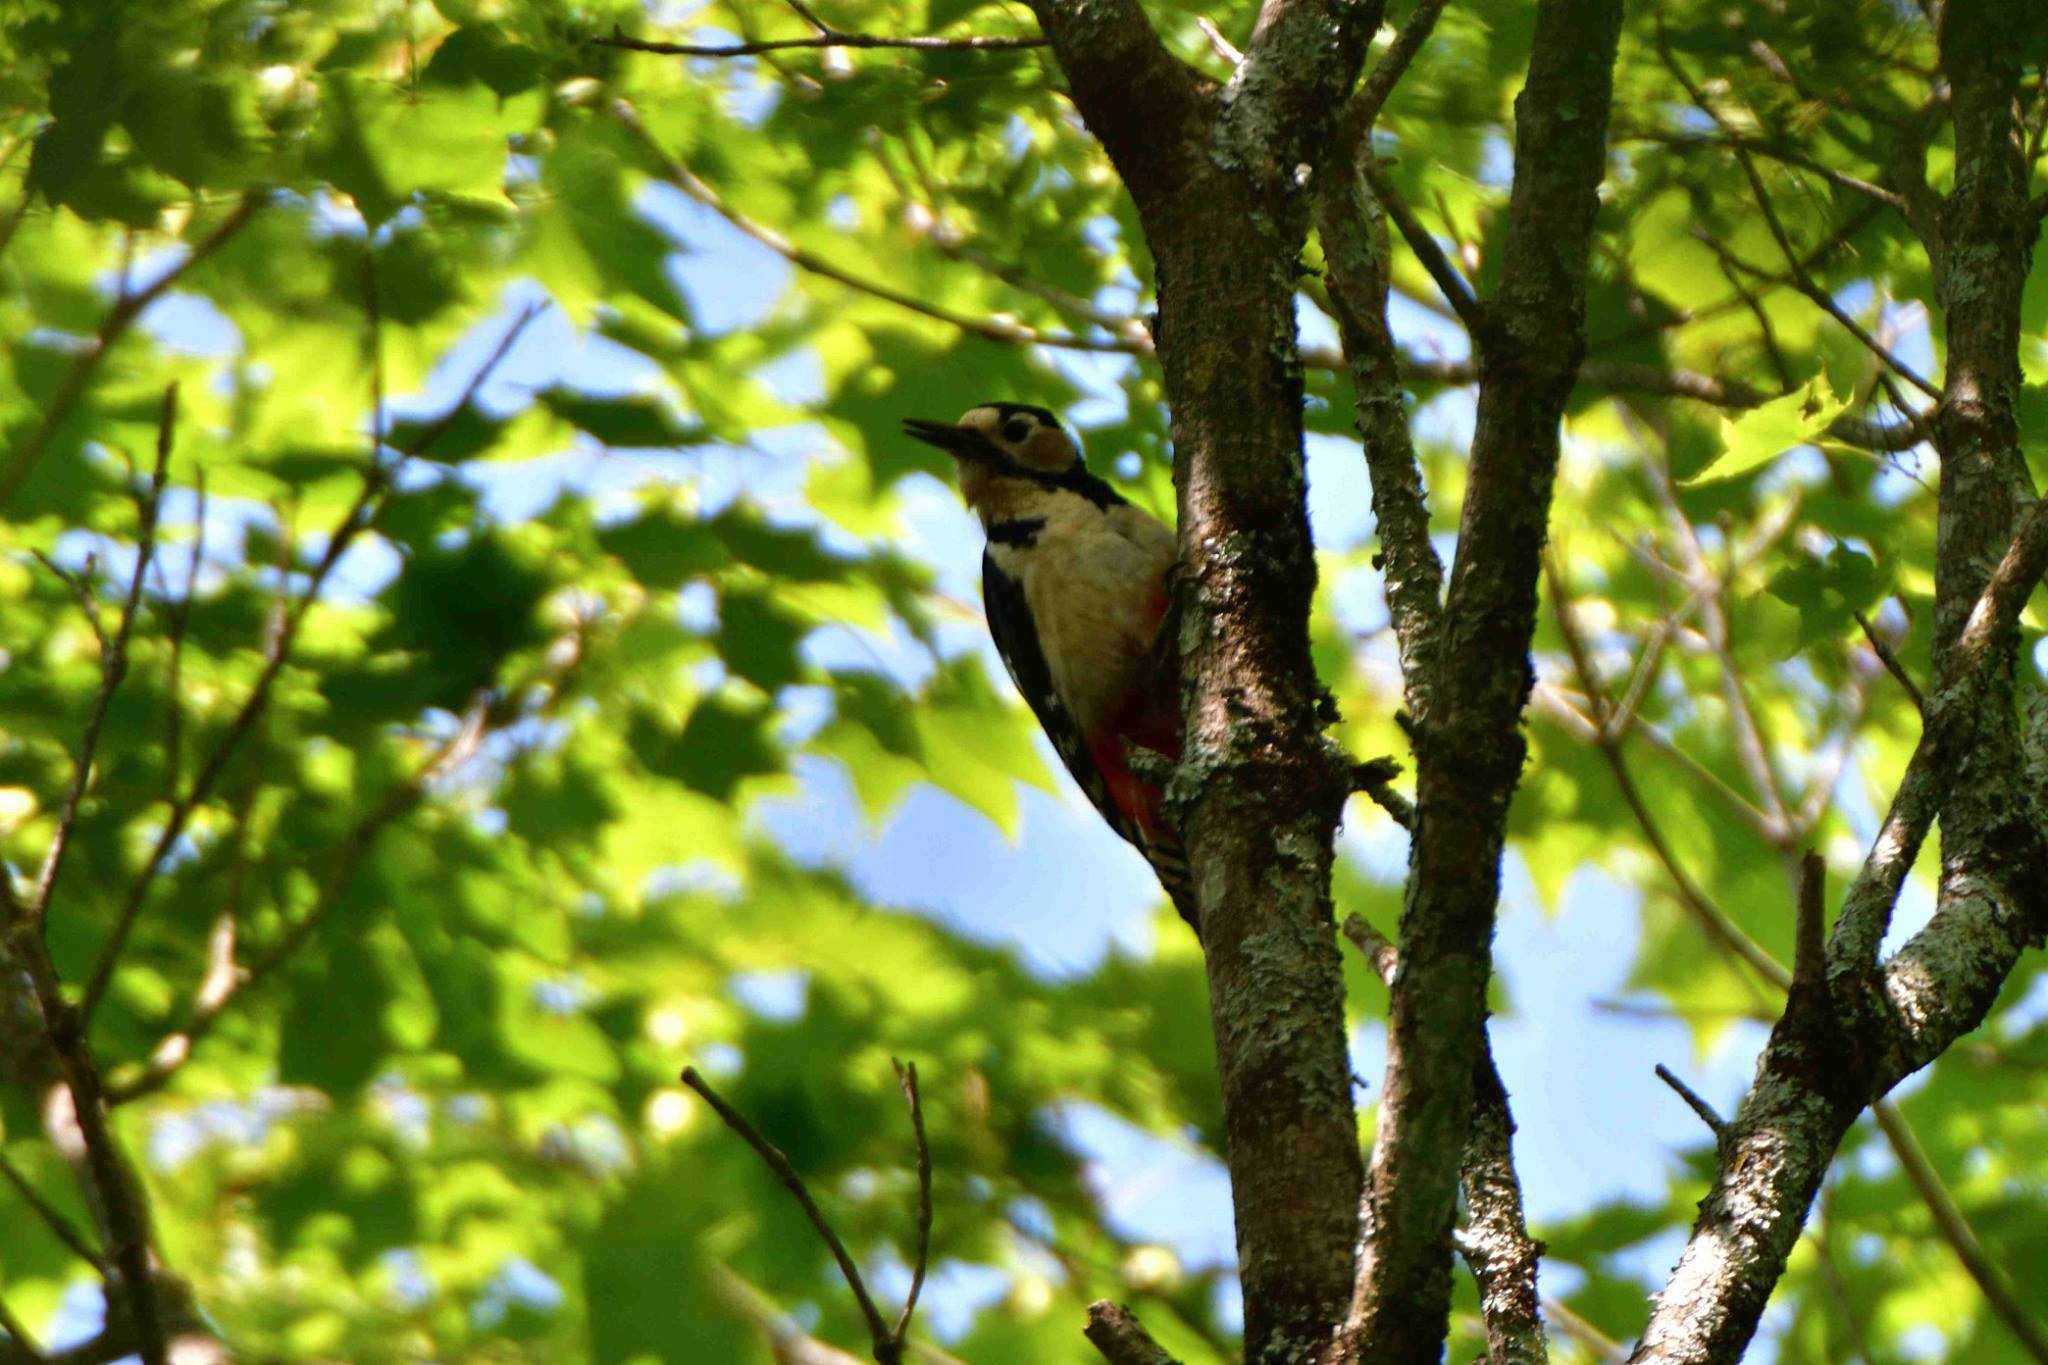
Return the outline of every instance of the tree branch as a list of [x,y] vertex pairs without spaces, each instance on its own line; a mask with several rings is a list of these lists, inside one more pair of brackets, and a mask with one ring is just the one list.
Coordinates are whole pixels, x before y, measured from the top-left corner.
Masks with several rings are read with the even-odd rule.
[[1544,0],[1538,8],[1528,80],[1517,102],[1515,165],[1500,287],[1476,340],[1483,362],[1470,477],[1434,671],[1435,698],[1418,735],[1418,819],[1401,930],[1403,966],[1392,990],[1387,1070],[1369,1188],[1372,1246],[1358,1279],[1352,1318],[1359,1358],[1376,1362],[1434,1362],[1440,1357],[1448,1314],[1448,1257],[1461,1149],[1473,1105],[1475,1061],[1483,1052],[1485,1000],[1506,813],[1527,749],[1518,724],[1530,684],[1537,578],[1559,448],[1559,423],[1584,351],[1584,287],[1605,148],[1621,10],[1618,0]]
[[1107,1299],[1090,1304],[1088,1321],[1084,1335],[1110,1365],[1178,1365],[1177,1361],[1151,1338],[1139,1320],[1126,1308]]
[[1711,1132],[1718,1143],[1725,1139],[1729,1125],[1713,1107],[1688,1084],[1661,1062],[1654,1067],[1656,1077],[1677,1094]]
[[1350,767],[1326,740],[1307,627],[1316,570],[1304,499],[1301,370],[1294,315],[1312,179],[1297,172],[1325,139],[1382,11],[1378,0],[1267,0],[1225,95],[1166,53],[1134,0],[1032,0],[1083,117],[1129,188],[1157,275],[1158,348],[1172,422],[1180,554],[1188,604],[1180,637],[1184,745],[1167,797],[1169,818],[1181,828],[1197,887],[1246,1316],[1246,1358],[1304,1362],[1326,1357],[1351,1289],[1360,1162],[1344,1030],[1342,975],[1330,929],[1328,882],[1335,821],[1350,790]]
[[[1460,1180],[1470,1217],[1457,1242],[1478,1284],[1488,1345],[1488,1365],[1542,1365],[1548,1358],[1537,1284],[1542,1245],[1528,1234],[1512,1152],[1513,1121],[1506,1092],[1487,1041],[1483,1047],[1474,1076],[1474,1107],[1461,1158]],[[1344,920],[1341,930],[1391,989],[1400,960],[1394,945],[1357,914]]]
[[1450,262],[1435,239],[1407,207],[1375,158],[1361,154],[1359,166],[1379,204],[1467,330],[1477,336],[1484,326],[1483,309],[1471,286]]
[[[1430,666],[1441,621],[1444,569],[1430,536],[1430,516],[1412,436],[1402,382],[1402,362],[1386,318],[1391,275],[1387,236],[1377,197],[1355,165],[1336,158],[1322,166],[1317,179],[1317,227],[1323,248],[1329,292],[1353,386],[1356,424],[1369,472],[1372,507],[1382,546],[1380,560],[1388,608],[1399,651],[1406,703],[1412,718],[1427,716],[1431,692]],[[1369,145],[1358,142],[1357,157],[1370,158]]]
[[[91,782],[101,728],[114,695],[126,677],[129,664],[128,649],[143,592],[145,578],[155,553],[158,523],[176,420],[177,387],[173,383],[165,391],[160,415],[155,464],[148,487],[138,498],[138,526],[135,566],[113,636],[102,636],[101,681],[83,728],[75,761],[73,779],[35,884],[29,911],[38,925],[45,921],[83,801]],[[86,604],[93,630],[101,635],[96,606]]]
[[916,1225],[917,1235],[910,1287],[891,1335],[899,1345],[906,1339],[927,1271],[933,1213],[931,1191],[932,1169],[915,1063],[894,1062],[912,1122],[915,1143],[918,1192]]
[[[1730,1362],[1745,1349],[1840,1139],[1860,1110],[1980,1022],[2025,945],[2048,927],[2048,860],[2034,803],[2024,785],[2010,685],[2015,650],[2011,621],[2048,561],[2048,535],[2017,445],[2019,306],[2034,241],[2014,113],[2019,61],[2010,36],[2024,11],[2016,4],[1947,7],[1938,33],[1956,130],[1956,190],[1945,211],[1948,375],[1934,435],[1943,460],[1936,551],[1935,683],[1924,733],[1878,839],[1841,912],[1829,952],[1827,1010],[1789,1008],[1774,1029],[1685,1252],[1653,1311],[1636,1360]],[[1880,970],[1873,962],[1893,901],[1937,808],[1943,824],[1943,855],[1935,919]]]
[[898,1066],[916,1137],[919,1187],[918,1250],[911,1288],[900,1316],[893,1328],[884,1320],[850,1254],[787,1157],[710,1085],[692,1066],[682,1069],[681,1080],[707,1102],[722,1121],[749,1145],[797,1203],[833,1257],[869,1328],[873,1358],[880,1365],[899,1365],[904,1358],[907,1333],[922,1282],[929,1245],[930,1209],[930,1165],[914,1068]]
[[1889,1102],[1881,1101],[1872,1106],[1875,1118],[1909,1182],[1929,1210],[1938,1234],[1948,1243],[1994,1313],[2006,1325],[2030,1359],[2048,1365],[2048,1333],[2025,1306],[2003,1269],[1990,1257],[1939,1176],[1911,1128]]
[[1349,101],[1344,113],[1339,146],[1362,148],[1386,103],[1433,31],[1447,0],[1418,0],[1417,5],[1381,58],[1371,68]]
[[1908,671],[1892,646],[1879,635],[1873,623],[1865,612],[1859,610],[1853,614],[1874,655],[1913,702],[1914,708],[1924,716],[1927,708],[1926,699],[1919,686]]

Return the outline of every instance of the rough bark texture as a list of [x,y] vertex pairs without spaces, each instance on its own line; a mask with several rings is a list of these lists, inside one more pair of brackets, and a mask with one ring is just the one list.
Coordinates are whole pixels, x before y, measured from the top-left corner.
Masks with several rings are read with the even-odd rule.
[[1479,1287],[1490,1365],[1540,1365],[1549,1358],[1538,1293],[1538,1268],[1543,1246],[1527,1232],[1521,1189],[1511,1153],[1515,1125],[1489,1043],[1484,1037],[1475,1077],[1475,1098],[1472,1125],[1462,1164],[1460,1181],[1470,1219],[1460,1238],[1460,1247]]
[[1332,120],[1380,17],[1380,0],[1268,0],[1231,86],[1220,91],[1167,54],[1133,0],[1036,0],[1034,8],[1071,86],[1072,98],[1131,190],[1158,274],[1157,342],[1172,414],[1184,589],[1182,625],[1187,757],[1170,793],[1189,848],[1202,917],[1245,1306],[1247,1360],[1296,1363],[1325,1351],[1350,1295],[1361,1171],[1328,894],[1332,834],[1348,783],[1322,732],[1326,710],[1309,655],[1307,616],[1315,572],[1304,499],[1300,375],[1293,302],[1308,216],[1308,188],[1295,170]]
[[1342,146],[1318,174],[1316,226],[1324,254],[1327,283],[1354,392],[1355,420],[1370,476],[1371,504],[1382,547],[1380,561],[1390,619],[1399,648],[1405,699],[1413,722],[1426,718],[1431,690],[1430,673],[1442,611],[1443,566],[1429,535],[1430,518],[1414,446],[1402,380],[1400,353],[1386,319],[1391,280],[1390,245],[1384,217],[1357,160],[1373,155],[1363,138],[1356,147]]
[[[1512,1139],[1515,1129],[1509,1101],[1487,1039],[1483,1037],[1474,1075],[1474,1108],[1460,1167],[1460,1180],[1469,1219],[1457,1243],[1478,1285],[1490,1365],[1539,1365],[1549,1358],[1537,1284],[1542,1245],[1527,1232],[1520,1183],[1513,1164]],[[1342,927],[1384,982],[1392,985],[1398,964],[1398,949],[1355,914]]]
[[1518,722],[1530,685],[1537,581],[1559,446],[1559,421],[1583,351],[1584,281],[1605,151],[1621,0],[1545,0],[1538,10],[1529,79],[1516,104],[1515,174],[1499,295],[1487,304],[1477,343],[1482,375],[1469,482],[1442,629],[1435,646],[1428,716],[1417,728],[1418,814],[1400,939],[1401,966],[1392,994],[1388,1068],[1369,1192],[1372,1240],[1359,1277],[1354,1312],[1357,1358],[1377,1362],[1439,1360],[1450,1301],[1449,1256],[1459,1165],[1473,1103],[1473,1059],[1479,1055],[1506,814],[1526,753]]
[[[2048,558],[2048,519],[2040,515],[2017,443],[2019,304],[2036,232],[2013,113],[2020,70],[2007,35],[2017,30],[2021,7],[2009,3],[1945,6],[1939,43],[1955,121],[1957,173],[1934,243],[1947,329],[1948,372],[1932,431],[1942,464],[1937,541],[1936,679],[1923,737],[1864,869],[1846,899],[1829,948],[1825,984],[1795,990],[1758,1064],[1756,1080],[1729,1129],[1714,1182],[1686,1247],[1632,1360],[1727,1363],[1744,1353],[1838,1143],[1864,1107],[1980,1023],[2023,947],[2048,925],[2048,873],[2039,812],[2026,783],[2012,689],[2015,620]],[[1899,889],[1937,812],[1943,828],[1936,918],[1881,968],[1874,959]]]

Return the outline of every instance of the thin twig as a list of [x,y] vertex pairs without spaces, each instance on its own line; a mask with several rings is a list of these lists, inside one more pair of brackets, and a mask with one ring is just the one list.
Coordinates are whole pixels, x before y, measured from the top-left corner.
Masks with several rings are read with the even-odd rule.
[[1717,1142],[1726,1136],[1728,1124],[1711,1104],[1661,1062],[1654,1067],[1655,1075],[1675,1092],[1712,1132]]
[[1544,1315],[1564,1333],[1592,1352],[1601,1362],[1620,1361],[1627,1351],[1625,1347],[1559,1300],[1547,1297],[1542,1303]]
[[1392,779],[1401,772],[1401,764],[1389,757],[1354,765],[1351,771],[1352,789],[1365,794],[1401,827],[1413,831],[1415,820],[1414,801],[1392,786]]
[[1344,112],[1341,136],[1355,148],[1370,132],[1385,104],[1432,32],[1447,0],[1420,0],[1384,54],[1361,81]]
[[[39,926],[46,918],[85,795],[91,782],[100,734],[113,697],[128,673],[128,648],[141,600],[146,576],[154,555],[159,517],[176,420],[177,385],[167,386],[160,414],[155,465],[147,491],[138,498],[139,526],[136,542],[136,562],[114,634],[103,642],[100,683],[82,732],[74,764],[73,779],[35,885],[30,911]],[[97,611],[90,618],[99,632]]]
[[1377,159],[1361,157],[1360,164],[1362,171],[1384,211],[1466,328],[1476,336],[1483,327],[1482,306],[1471,286],[1450,262],[1435,239],[1408,208]]
[[214,230],[190,248],[185,257],[140,291],[120,294],[90,341],[82,348],[44,407],[42,420],[9,456],[4,471],[0,473],[0,508],[10,501],[86,391],[105,356],[145,310],[179,281],[184,275],[226,243],[244,227],[266,200],[260,191],[245,196]]
[[1212,53],[1233,70],[1243,63],[1244,53],[1227,38],[1213,21],[1206,16],[1197,16],[1195,24],[1206,40]]
[[1796,998],[1802,991],[1817,992],[1824,998],[1826,989],[1825,897],[1825,862],[1818,853],[1809,850],[1802,856],[1796,906],[1795,951],[1789,990]]
[[1907,670],[1892,646],[1879,635],[1867,614],[1859,610],[1853,613],[1872,651],[1889,673],[1908,694],[1916,710],[1924,714],[1926,710],[1926,698],[1920,687]]
[[858,1365],[860,1359],[811,1335],[794,1316],[777,1305],[766,1293],[722,1263],[712,1262],[708,1271],[714,1296],[737,1315],[747,1320],[765,1337],[776,1365]]
[[835,1260],[842,1277],[852,1293],[870,1332],[874,1356],[881,1365],[895,1365],[901,1358],[901,1347],[870,1295],[860,1271],[803,1180],[781,1150],[768,1141],[753,1124],[729,1104],[693,1067],[684,1067],[680,1079],[703,1098],[726,1125],[751,1147],[794,1199]]
[[[182,780],[182,757],[184,718],[184,701],[182,683],[184,646],[205,554],[208,507],[208,490],[203,466],[195,466],[193,473],[196,504],[193,540],[182,590],[174,597],[166,586],[164,593],[168,658],[166,668],[166,708],[164,728],[164,799],[174,799]],[[163,576],[160,559],[159,574]]]
[[1938,1234],[1947,1242],[1998,1318],[2010,1329],[2030,1358],[2048,1363],[2048,1333],[2027,1309],[2003,1270],[1988,1254],[1908,1124],[1888,1100],[1878,1100],[1871,1109],[1902,1170],[1931,1213]]
[[908,1106],[914,1132],[918,1189],[916,1250],[912,1265],[912,1278],[903,1306],[891,1336],[899,1349],[904,1344],[927,1272],[933,1214],[932,1197],[932,1167],[915,1063],[893,1062]]
[[1008,51],[1045,47],[1048,40],[1041,35],[948,37],[871,35],[827,30],[808,37],[725,44],[687,44],[631,38],[616,28],[611,35],[590,40],[594,45],[654,54],[712,58],[734,58],[788,50],[845,48],[862,49],[894,49],[924,51]]

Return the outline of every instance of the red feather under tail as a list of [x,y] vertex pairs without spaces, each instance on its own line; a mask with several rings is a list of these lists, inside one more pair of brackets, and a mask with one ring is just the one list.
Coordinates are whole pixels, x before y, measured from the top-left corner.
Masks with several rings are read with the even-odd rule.
[[1178,834],[1164,816],[1162,789],[1131,769],[1128,753],[1133,746],[1153,752],[1177,764],[1183,751],[1176,717],[1164,717],[1154,709],[1151,715],[1137,718],[1138,724],[1118,726],[1089,740],[1090,754],[1121,820],[1120,832],[1143,853],[1182,918],[1201,936],[1197,902],[1184,846]]

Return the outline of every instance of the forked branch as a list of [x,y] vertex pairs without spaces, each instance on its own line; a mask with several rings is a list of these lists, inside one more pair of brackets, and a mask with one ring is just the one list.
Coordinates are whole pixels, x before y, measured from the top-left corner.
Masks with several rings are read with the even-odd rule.
[[916,1258],[912,1270],[912,1283],[903,1308],[894,1326],[884,1320],[855,1261],[791,1162],[745,1116],[732,1106],[694,1067],[683,1068],[681,1081],[699,1094],[729,1128],[744,1140],[794,1199],[831,1254],[869,1329],[872,1355],[878,1365],[901,1365],[918,1293],[926,1276],[931,1212],[930,1195],[930,1160],[915,1066],[897,1064],[914,1132],[919,1188]]

